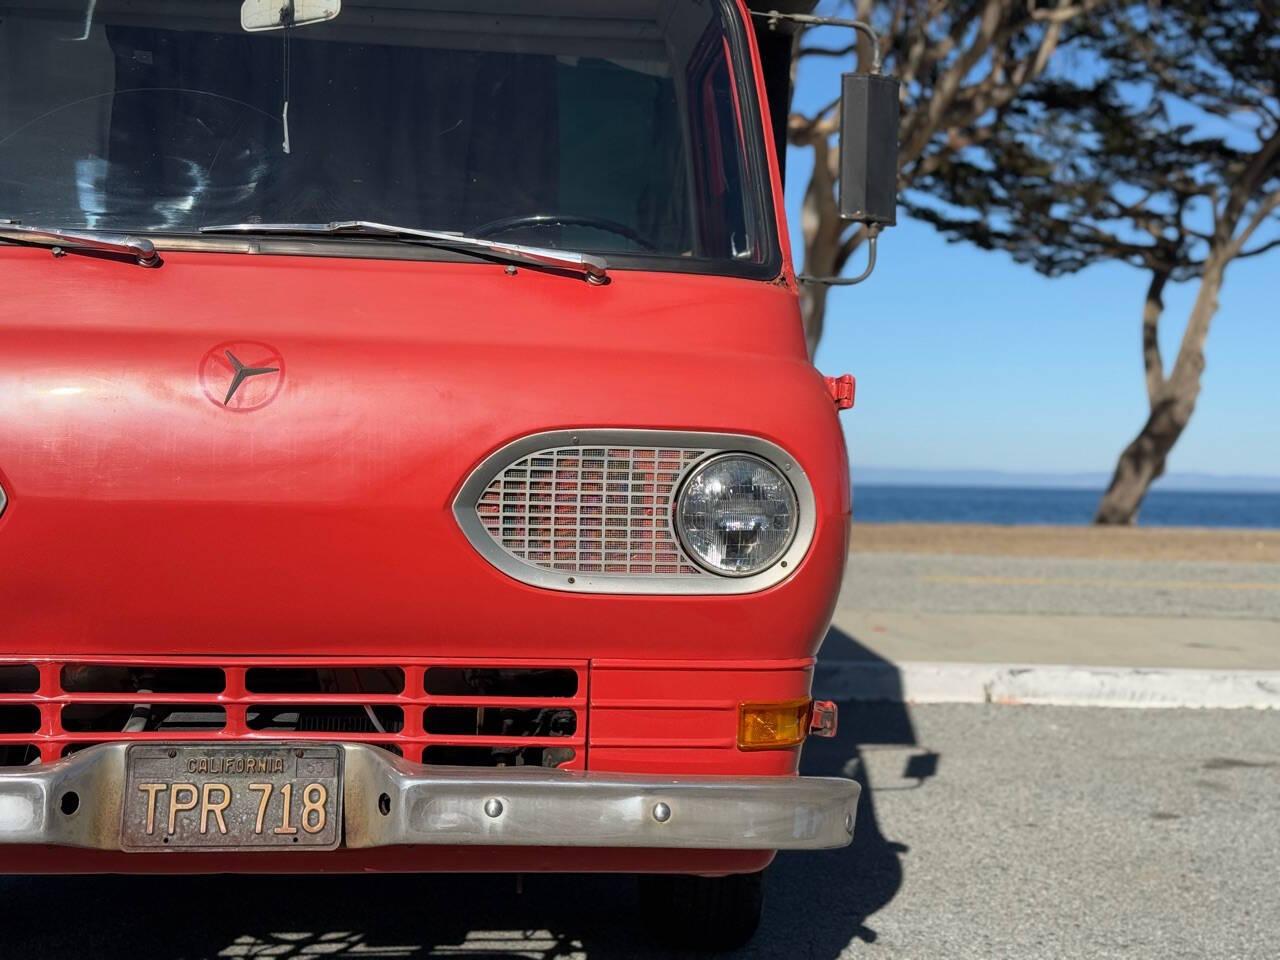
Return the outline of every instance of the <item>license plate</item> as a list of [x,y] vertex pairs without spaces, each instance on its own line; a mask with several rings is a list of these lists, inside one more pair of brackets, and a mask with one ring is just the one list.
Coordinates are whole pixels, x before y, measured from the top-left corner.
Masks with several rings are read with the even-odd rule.
[[320,850],[337,848],[341,838],[342,796],[342,749],[333,744],[132,744],[126,752],[126,791],[123,804],[122,848],[126,850],[257,850],[282,848]]

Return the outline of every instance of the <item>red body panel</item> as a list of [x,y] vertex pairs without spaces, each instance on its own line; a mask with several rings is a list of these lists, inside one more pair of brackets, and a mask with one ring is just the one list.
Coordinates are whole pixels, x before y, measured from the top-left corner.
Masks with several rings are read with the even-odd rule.
[[[737,703],[807,695],[814,655],[831,618],[845,563],[850,505],[848,467],[833,397],[805,353],[773,138],[764,135],[783,254],[781,275],[773,283],[697,275],[615,271],[606,287],[523,267],[513,274],[489,264],[167,252],[159,270],[73,253],[0,245],[0,482],[10,498],[0,526],[0,656],[31,661],[81,657],[132,663],[146,657],[371,658],[401,664],[428,658],[589,662],[586,765],[596,770],[794,775],[799,750],[748,753],[736,750]],[[809,552],[787,580],[763,592],[734,596],[606,596],[554,592],[520,584],[492,567],[465,539],[452,515],[453,498],[472,469],[492,451],[528,433],[591,427],[748,433],[784,447],[809,477],[816,501],[816,528]],[[6,872],[396,870],[639,870],[720,873],[762,869],[771,852],[402,848],[310,854],[144,856],[30,847],[0,848],[0,869]],[[219,367],[228,348],[280,372],[224,406]],[[42,750],[48,760],[62,747],[52,680],[41,682]],[[756,76],[765,129],[769,126],[762,80]],[[244,708],[232,689],[228,715]]]
[[[40,250],[0,249],[7,309],[0,331],[0,468],[11,505],[0,520],[0,653],[49,656],[71,653],[366,654],[381,656],[783,658],[812,655],[828,622],[844,563],[849,502],[844,449],[831,396],[804,354],[793,292],[771,284],[707,277],[622,273],[607,288],[524,269],[515,277],[487,265],[174,253],[159,271]],[[450,511],[457,488],[480,459],[513,438],[543,430],[588,426],[751,432],[788,449],[812,480],[819,522],[808,558],[787,582],[772,590],[741,597],[583,597],[524,587],[495,570],[465,541]],[[231,412],[205,395],[198,369],[209,348],[231,341],[263,341],[286,359],[283,388],[271,404],[250,412]]]
[[739,704],[745,701],[786,700],[809,695],[813,661],[808,658],[788,661],[707,660],[701,661],[594,660],[591,666],[589,764],[592,769],[642,773],[658,770],[674,774],[732,774],[756,776],[783,775],[795,772],[799,750],[739,751],[736,747]]

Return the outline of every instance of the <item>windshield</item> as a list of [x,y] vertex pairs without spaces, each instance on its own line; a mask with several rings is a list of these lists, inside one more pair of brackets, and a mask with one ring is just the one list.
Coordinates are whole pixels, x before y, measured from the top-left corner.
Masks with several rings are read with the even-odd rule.
[[770,260],[760,174],[742,131],[751,129],[720,3],[693,0],[344,0],[336,19],[255,33],[242,28],[240,0],[55,0],[17,5],[0,1],[0,216],[44,227],[187,235],[212,224],[371,220],[553,247],[643,257],[758,265]]

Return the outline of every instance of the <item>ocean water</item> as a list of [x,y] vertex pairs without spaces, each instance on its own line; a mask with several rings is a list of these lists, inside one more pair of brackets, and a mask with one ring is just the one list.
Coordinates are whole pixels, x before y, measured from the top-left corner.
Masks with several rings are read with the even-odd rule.
[[[855,521],[892,522],[1082,525],[1091,522],[1101,495],[1097,490],[1073,489],[1018,488],[854,484],[853,511]],[[1246,493],[1165,491],[1155,490],[1148,494],[1138,518],[1139,526],[1177,526],[1235,528],[1280,528],[1280,493]]]

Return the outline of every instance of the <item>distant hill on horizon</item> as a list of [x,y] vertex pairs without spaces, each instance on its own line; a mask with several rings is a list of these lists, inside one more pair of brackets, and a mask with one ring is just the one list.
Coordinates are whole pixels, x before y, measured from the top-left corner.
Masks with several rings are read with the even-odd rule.
[[[935,470],[862,466],[855,463],[851,466],[854,484],[877,485],[947,487],[1079,489],[1103,491],[1111,480],[1110,473],[1090,472],[1073,473],[1031,472],[1025,473],[990,470]],[[1152,489],[1159,491],[1252,493],[1280,493],[1280,477],[1194,473],[1174,473],[1161,478]]]

